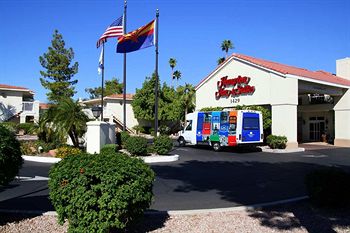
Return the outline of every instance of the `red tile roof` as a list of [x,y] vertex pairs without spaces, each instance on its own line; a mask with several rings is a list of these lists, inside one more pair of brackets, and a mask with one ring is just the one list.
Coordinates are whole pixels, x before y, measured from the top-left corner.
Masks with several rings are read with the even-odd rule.
[[49,109],[52,105],[53,104],[43,103],[39,103],[39,108],[45,110],[45,109]]
[[289,74],[305,78],[328,83],[342,85],[346,86],[350,86],[350,80],[336,76],[328,72],[324,71],[312,71],[305,69],[291,66],[282,64],[253,57],[241,54],[236,54],[234,53],[220,65],[210,74],[198,84],[196,88],[200,87],[200,84],[207,80],[214,72],[225,65],[232,58],[236,60],[243,60],[250,63],[284,74]]
[[11,89],[20,90],[24,90],[31,91],[27,88],[18,86],[13,86],[4,84],[0,84],[0,88],[3,89],[9,89],[13,90]]
[[[105,97],[107,99],[123,99],[123,94],[114,94],[110,95]],[[133,98],[134,94],[126,94],[126,99],[129,100],[133,100]]]

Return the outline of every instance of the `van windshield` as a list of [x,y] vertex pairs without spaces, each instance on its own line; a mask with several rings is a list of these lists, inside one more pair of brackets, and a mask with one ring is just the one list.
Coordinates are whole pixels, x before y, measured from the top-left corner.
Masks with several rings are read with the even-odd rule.
[[259,118],[253,117],[255,118],[251,117],[244,117],[243,122],[243,129],[246,130],[259,130]]

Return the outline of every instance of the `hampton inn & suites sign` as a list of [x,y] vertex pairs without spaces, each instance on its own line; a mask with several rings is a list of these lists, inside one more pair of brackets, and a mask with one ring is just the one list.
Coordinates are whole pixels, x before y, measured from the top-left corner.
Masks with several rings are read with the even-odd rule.
[[227,98],[232,97],[237,97],[243,95],[253,94],[255,91],[255,86],[253,86],[249,85],[250,79],[249,77],[243,76],[239,76],[236,78],[229,79],[228,76],[224,76],[217,82],[217,86],[218,90],[215,94],[216,99],[219,99],[223,97]]

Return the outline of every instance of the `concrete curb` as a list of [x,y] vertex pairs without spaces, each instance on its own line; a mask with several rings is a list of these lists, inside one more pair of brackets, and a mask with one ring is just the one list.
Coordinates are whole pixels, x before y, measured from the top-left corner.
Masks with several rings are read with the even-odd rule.
[[173,162],[179,160],[179,155],[175,154],[176,155],[167,155],[151,156],[141,157],[141,158],[144,162],[149,164],[154,163],[169,162]]
[[[152,156],[140,157],[144,162],[148,164],[166,162],[173,162],[179,160],[179,155],[175,154],[176,155],[168,155]],[[44,163],[56,163],[62,160],[61,158],[46,157],[38,156],[34,156],[22,155],[22,158],[27,161],[37,162]]]
[[[310,197],[306,196],[302,196],[300,197],[292,198],[278,201],[263,203],[245,206],[230,207],[224,208],[203,209],[191,210],[176,210],[154,211],[145,211],[145,215],[161,215],[165,214],[170,215],[191,215],[198,214],[219,213],[235,211],[247,211],[258,210],[264,207],[272,206],[276,205],[292,203],[301,201],[306,200]],[[41,212],[43,211],[12,210],[0,209],[0,213],[19,214],[41,215],[44,216],[58,216],[57,212],[53,211]]]
[[301,148],[301,147],[293,149],[271,149],[267,147],[260,147],[262,150],[262,152],[275,153],[289,153],[304,152],[305,150],[305,148]]
[[62,158],[46,157],[38,156],[34,156],[22,155],[22,158],[27,161],[30,161],[44,163],[56,163],[62,160],[60,159]]

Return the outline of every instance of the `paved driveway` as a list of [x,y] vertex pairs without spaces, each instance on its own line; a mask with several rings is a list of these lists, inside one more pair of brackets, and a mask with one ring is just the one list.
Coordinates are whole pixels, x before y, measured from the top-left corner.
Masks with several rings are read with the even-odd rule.
[[[303,196],[305,196],[304,175],[314,169],[335,165],[350,171],[350,148],[328,148],[317,149],[317,147],[302,153],[286,154],[275,154],[252,151],[241,151],[235,150],[219,152],[215,152],[208,148],[183,147],[177,148],[172,152],[180,155],[180,160],[176,162],[155,164],[151,166],[156,173],[156,180],[154,184],[155,200],[151,208],[157,210],[182,210],[229,207],[262,203]],[[48,211],[53,209],[48,199],[47,180],[15,181],[8,186],[0,189],[0,209],[17,210],[29,210]],[[34,177],[36,176],[47,177],[50,164],[46,164],[30,162],[25,162],[24,166],[20,172],[20,176]]]
[[154,187],[155,201],[152,208],[159,210],[179,210],[228,207],[263,203],[298,197],[306,195],[304,180],[304,175],[315,169],[334,165],[349,170],[350,166],[350,148],[344,149],[340,148],[328,147],[318,150],[314,148],[301,153],[285,154],[277,154],[240,150],[235,150],[220,152],[215,152],[208,148],[183,147],[175,149],[174,153],[180,154],[180,160],[175,163],[151,165],[157,175]]

